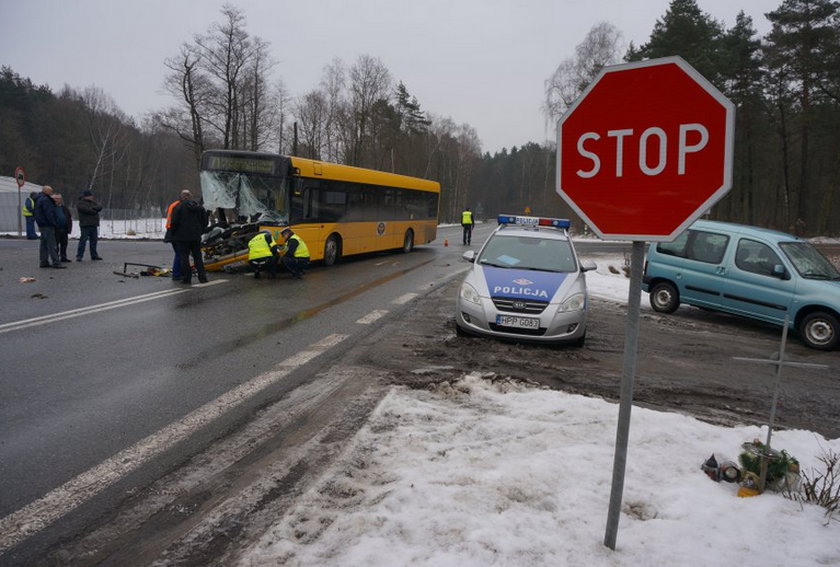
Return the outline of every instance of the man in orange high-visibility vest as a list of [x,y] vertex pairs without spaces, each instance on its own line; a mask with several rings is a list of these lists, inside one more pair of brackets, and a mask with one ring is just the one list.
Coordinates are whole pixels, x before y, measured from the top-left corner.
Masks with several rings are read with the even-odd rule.
[[182,279],[180,272],[180,256],[179,251],[175,243],[171,239],[171,229],[172,213],[174,209],[182,200],[178,199],[170,204],[167,209],[166,224],[165,223],[166,230],[164,242],[168,242],[172,245],[174,252],[174,257],[172,267],[172,278],[176,280]]

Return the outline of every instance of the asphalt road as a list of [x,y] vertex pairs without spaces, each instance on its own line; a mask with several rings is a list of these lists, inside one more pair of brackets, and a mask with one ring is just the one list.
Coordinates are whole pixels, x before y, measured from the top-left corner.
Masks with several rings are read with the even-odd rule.
[[[101,243],[102,262],[70,263],[65,271],[37,267],[37,242],[6,240],[0,242],[3,259],[0,286],[3,379],[0,383],[0,479],[0,517],[10,514],[85,471],[260,374],[325,337],[363,332],[355,321],[375,310],[399,311],[390,302],[419,285],[444,281],[454,272],[449,259],[455,249],[437,245],[422,247],[407,255],[390,253],[367,257],[330,268],[314,267],[302,283],[283,277],[277,281],[216,274],[207,285],[187,287],[159,277],[120,277],[125,262],[162,265],[171,261],[170,247],[160,242],[114,241]],[[241,407],[239,416],[232,414],[209,425],[210,429],[227,426],[278,392],[270,389]],[[201,439],[156,466],[164,468],[198,447]],[[139,272],[144,268],[128,265],[128,272]]]

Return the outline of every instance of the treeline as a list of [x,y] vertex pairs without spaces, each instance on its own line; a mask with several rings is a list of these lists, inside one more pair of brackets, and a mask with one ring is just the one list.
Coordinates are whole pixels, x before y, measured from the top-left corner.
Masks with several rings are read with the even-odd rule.
[[[10,176],[16,165],[26,165],[29,180],[75,191],[92,188],[113,208],[164,206],[181,187],[196,187],[196,163],[203,149],[227,148],[286,153],[435,179],[442,184],[441,221],[456,221],[466,205],[488,218],[500,212],[522,212],[574,218],[578,231],[584,227],[555,192],[555,142],[534,142],[493,154],[483,153],[475,128],[425,111],[403,82],[395,79],[379,59],[365,54],[349,65],[337,58],[325,66],[320,84],[293,98],[274,74],[276,65],[267,42],[248,33],[244,14],[233,6],[223,6],[220,21],[189,40],[165,64],[164,84],[175,103],[135,124],[103,93],[93,87],[80,92],[68,87],[56,94],[3,67],[0,79],[0,171]],[[620,32],[606,22],[593,27],[569,58],[546,80],[544,112],[553,124],[605,65],[680,54],[736,104],[734,189],[710,212],[712,217],[773,227],[801,234],[840,234],[840,195],[840,3],[828,0],[785,0],[768,15],[773,30],[759,38],[750,17],[741,13],[730,30],[700,9],[695,0],[672,0],[666,13],[655,23],[648,43],[624,46]]]
[[113,101],[99,89],[91,88],[80,91],[65,87],[55,95],[46,85],[35,85],[6,66],[0,68],[0,173],[11,177],[17,166],[24,166],[28,181],[43,185],[52,185],[56,191],[64,194],[66,201],[71,207],[83,190],[92,189],[108,209],[142,209],[160,206],[175,195],[178,188],[194,186],[197,177],[193,167],[184,167],[184,163],[191,164],[189,154],[177,138],[149,121],[140,128],[119,109]]

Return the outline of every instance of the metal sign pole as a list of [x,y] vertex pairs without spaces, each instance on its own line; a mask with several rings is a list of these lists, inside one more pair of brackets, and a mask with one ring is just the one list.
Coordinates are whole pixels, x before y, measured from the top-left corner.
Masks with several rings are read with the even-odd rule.
[[613,472],[612,483],[604,545],[615,551],[618,526],[622,501],[633,394],[637,357],[640,316],[641,291],[645,243],[641,241],[634,241],[632,247],[630,283],[624,352],[624,358]]
[[15,177],[18,188],[18,205],[17,209],[18,213],[17,215],[18,219],[18,238],[22,238],[23,229],[22,231],[22,204],[21,193],[22,189],[25,184],[25,170],[21,167],[17,167],[15,171]]
[[22,238],[22,206],[21,191],[21,187],[19,184],[18,189],[18,203],[17,207],[18,227],[18,238]]

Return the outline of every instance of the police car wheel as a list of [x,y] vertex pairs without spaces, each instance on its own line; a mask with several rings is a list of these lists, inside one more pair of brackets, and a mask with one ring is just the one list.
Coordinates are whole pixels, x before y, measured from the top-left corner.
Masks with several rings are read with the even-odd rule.
[[571,346],[579,348],[585,346],[586,335],[585,332],[582,336],[577,339],[576,339],[570,343]]
[[804,343],[811,348],[822,350],[832,350],[840,344],[840,323],[836,317],[829,313],[825,312],[815,312],[807,315],[802,319],[798,328],[799,335]]
[[649,296],[650,305],[655,311],[663,313],[673,313],[679,306],[679,293],[675,286],[668,282],[659,282],[652,287]]
[[470,336],[468,332],[463,329],[456,322],[455,325],[455,330],[456,336],[461,337],[465,337]]

